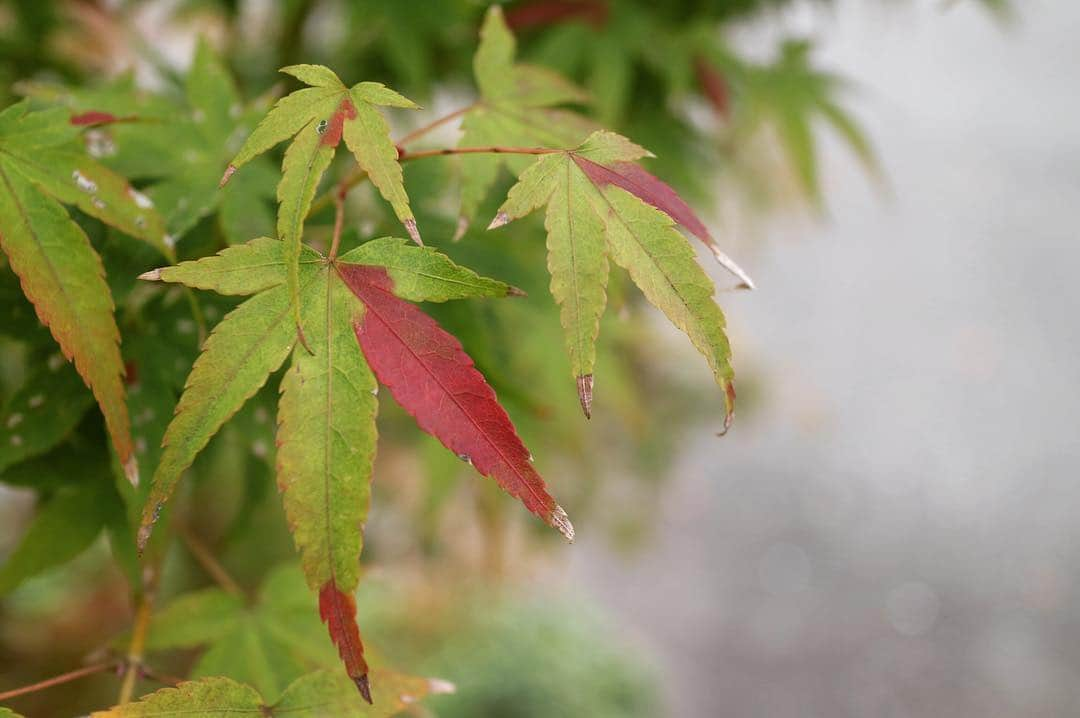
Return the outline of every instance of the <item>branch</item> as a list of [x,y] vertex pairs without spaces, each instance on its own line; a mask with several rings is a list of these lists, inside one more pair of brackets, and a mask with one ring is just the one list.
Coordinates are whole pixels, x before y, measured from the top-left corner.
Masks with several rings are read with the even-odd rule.
[[74,670],[39,682],[0,693],[0,702],[6,701],[12,698],[46,689],[82,678],[116,668],[122,665],[121,661],[113,660],[106,662],[100,663]]
[[404,147],[425,135],[451,121],[463,115],[475,107],[476,102],[442,117],[409,133],[400,139],[396,144],[400,148]]

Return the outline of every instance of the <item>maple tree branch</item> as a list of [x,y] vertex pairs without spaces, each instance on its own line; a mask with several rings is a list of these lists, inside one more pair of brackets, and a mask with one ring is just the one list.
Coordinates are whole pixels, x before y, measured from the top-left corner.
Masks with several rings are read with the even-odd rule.
[[191,554],[205,571],[228,593],[240,597],[245,595],[241,586],[231,576],[202,541],[197,538],[188,528],[178,528],[177,531]]
[[0,693],[0,702],[23,695],[43,690],[88,676],[116,668],[122,665],[121,661],[113,660],[80,668],[28,685],[13,689]]
[[404,147],[445,124],[463,115],[475,107],[476,102],[439,118],[407,134],[395,143],[400,148]]

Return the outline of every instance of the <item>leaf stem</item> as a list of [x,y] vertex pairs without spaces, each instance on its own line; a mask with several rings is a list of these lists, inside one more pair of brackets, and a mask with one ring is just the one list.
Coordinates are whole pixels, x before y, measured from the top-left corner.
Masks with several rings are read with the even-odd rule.
[[192,555],[200,565],[224,590],[233,595],[240,597],[245,595],[243,589],[231,576],[202,541],[195,536],[188,528],[184,527],[176,530]]
[[474,103],[437,119],[430,123],[414,130],[397,141],[396,145],[400,148],[404,147],[434,130],[463,115],[475,107],[477,103]]
[[110,670],[122,665],[121,661],[114,660],[95,664],[71,671],[28,685],[13,689],[0,693],[0,702],[23,695],[43,690],[88,676]]
[[[399,162],[435,157],[477,153],[494,154],[540,155],[561,152],[565,150],[537,147],[511,147],[495,146],[444,148],[420,151],[411,153],[404,151],[399,144]],[[340,192],[343,186],[346,192],[365,178],[367,173],[358,167],[345,177],[336,189],[328,191],[316,199],[311,205],[307,216],[310,217],[324,209],[335,201],[335,193]]]
[[344,201],[349,189],[346,181],[346,177],[339,184],[334,198],[335,208],[335,220],[333,229],[332,240],[328,255],[328,257],[331,262],[336,258],[342,233],[344,216]]

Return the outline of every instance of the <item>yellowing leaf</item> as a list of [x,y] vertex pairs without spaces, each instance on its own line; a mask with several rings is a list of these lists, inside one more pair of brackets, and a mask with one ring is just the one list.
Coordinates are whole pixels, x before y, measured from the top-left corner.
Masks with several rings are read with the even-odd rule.
[[648,154],[646,150],[611,132],[596,132],[575,150],[545,154],[521,175],[491,224],[493,229],[547,204],[548,259],[552,293],[559,306],[572,370],[585,416],[591,416],[595,343],[606,300],[604,292],[608,273],[607,256],[626,269],[649,301],[663,311],[705,357],[724,392],[727,409],[725,428],[731,421],[734,396],[729,344],[724,333],[724,316],[713,300],[713,285],[697,263],[692,248],[675,227],[675,220],[660,208],[668,209],[697,229],[697,221],[685,204],[665,185],[630,162]]

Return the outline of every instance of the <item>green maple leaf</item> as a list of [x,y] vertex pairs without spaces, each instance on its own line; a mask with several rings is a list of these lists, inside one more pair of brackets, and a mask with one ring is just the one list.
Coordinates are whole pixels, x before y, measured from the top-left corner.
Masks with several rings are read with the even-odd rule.
[[[698,264],[691,246],[676,228],[675,214],[684,225],[700,224],[683,204],[667,186],[632,163],[650,153],[619,135],[600,130],[575,149],[544,154],[522,173],[489,228],[496,228],[546,205],[547,248],[552,294],[558,304],[572,370],[586,417],[591,413],[593,378],[599,322],[605,308],[609,258],[626,270],[648,300],[666,314],[705,357],[725,395],[727,410],[725,428],[730,424],[734,400],[733,373],[723,313],[713,300],[714,285]],[[746,277],[733,263],[728,269]]]
[[254,688],[224,677],[212,677],[182,683],[174,688],[165,688],[148,695],[136,702],[93,713],[91,718],[150,718],[181,715],[206,718],[249,715],[258,718],[288,716],[292,718],[388,718],[399,713],[410,705],[430,694],[449,692],[453,688],[442,681],[413,677],[386,670],[375,670],[376,680],[372,706],[360,701],[351,683],[343,676],[327,671],[320,671],[301,677],[288,686],[279,699],[270,703]]
[[137,482],[137,464],[133,454],[128,414],[124,399],[118,330],[113,315],[113,302],[105,281],[102,263],[83,230],[69,216],[62,205],[70,205],[154,246],[167,257],[172,257],[161,218],[124,179],[86,155],[78,145],[81,128],[72,124],[62,107],[31,113],[27,100],[0,111],[0,245],[43,324],[47,325],[64,353],[93,392],[105,419],[114,446],[131,482]]
[[218,211],[219,226],[230,245],[273,231],[273,221],[269,206],[278,177],[269,158],[256,158],[242,180],[220,191],[218,186],[221,170],[264,114],[268,103],[264,98],[244,105],[230,74],[205,40],[200,40],[181,97],[150,94],[139,90],[130,74],[106,85],[88,88],[71,88],[45,83],[20,83],[22,93],[41,100],[61,103],[79,116],[97,112],[112,120],[91,129],[86,136],[87,150],[124,176],[147,182],[146,194],[164,218],[171,242],[178,241],[206,216]]
[[285,243],[288,284],[294,319],[304,341],[300,311],[299,265],[304,222],[320,180],[342,139],[368,177],[391,206],[414,242],[422,244],[405,189],[397,150],[389,135],[388,124],[375,107],[382,106],[416,109],[418,105],[378,82],[361,82],[349,88],[328,68],[316,65],[294,65],[281,69],[310,86],[280,99],[251,134],[228,166],[221,180],[223,187],[241,166],[283,141],[295,137],[285,154],[277,194],[279,202],[277,234]]
[[[223,424],[255,394],[291,354],[292,362],[282,381],[278,415],[277,480],[309,587],[319,593],[321,614],[353,679],[364,693],[368,690],[352,595],[358,583],[358,561],[370,499],[370,481],[376,443],[376,381],[369,364],[396,349],[408,353],[418,372],[445,373],[446,386],[461,386],[472,409],[455,418],[416,413],[421,426],[458,452],[475,451],[477,469],[498,481],[554,526],[572,536],[566,517],[543,490],[543,482],[531,467],[522,468],[528,454],[489,389],[461,351],[446,348],[447,336],[433,324],[421,326],[404,300],[439,302],[457,298],[512,295],[514,288],[455,265],[442,253],[392,238],[373,240],[332,261],[303,244],[298,265],[301,318],[309,328],[310,352],[297,345],[282,241],[263,237],[205,258],[149,272],[144,279],[178,283],[227,295],[253,295],[220,321],[202,347],[166,433],[139,531],[139,545],[145,545],[153,524],[180,477]],[[412,345],[361,349],[371,318],[416,334]],[[468,422],[488,443],[497,430],[502,464],[492,469],[489,450],[458,438],[446,438],[445,424]],[[371,273],[382,281],[358,288],[348,272]],[[437,408],[463,401],[452,394],[442,397],[433,394],[429,401]],[[432,356],[439,365],[433,368],[414,352]],[[378,299],[381,310],[395,316],[378,315],[370,306]]]
[[[480,43],[474,59],[474,71],[480,98],[463,117],[460,147],[499,146],[567,148],[576,146],[597,127],[593,122],[576,113],[557,107],[570,103],[583,103],[589,98],[582,90],[549,69],[515,62],[516,42],[506,23],[500,6],[494,5],[488,10],[480,35]],[[462,157],[462,198],[457,237],[461,236],[495,181],[500,167],[505,164],[516,176],[530,164],[529,158],[515,155],[468,155]]]
[[[131,570],[135,558],[123,502],[116,485],[106,449],[98,443],[77,443],[69,442],[50,452],[48,456],[23,462],[5,472],[2,477],[3,482],[40,490],[39,503],[23,537],[0,567],[0,595],[5,595],[28,579],[71,561],[89,548],[104,531],[109,532],[117,559],[125,570]],[[55,386],[56,391],[78,391],[70,387]],[[51,410],[43,404],[38,408]]]
[[338,660],[334,647],[320,623],[313,598],[298,567],[288,564],[271,571],[264,581],[257,601],[249,605],[242,597],[218,588],[209,588],[182,595],[156,613],[151,622],[146,645],[147,650],[206,648],[189,674],[194,678],[222,675],[251,685],[267,698],[275,700],[292,681],[313,670],[335,668]]

